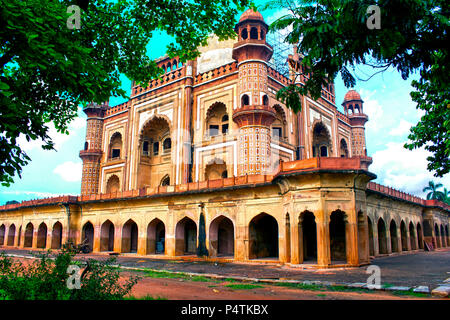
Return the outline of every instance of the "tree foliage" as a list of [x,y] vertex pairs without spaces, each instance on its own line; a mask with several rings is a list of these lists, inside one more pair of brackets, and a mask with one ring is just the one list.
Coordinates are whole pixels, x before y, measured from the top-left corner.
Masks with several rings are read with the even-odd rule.
[[442,187],[444,186],[440,183],[435,184],[433,181],[429,181],[429,184],[423,189],[423,193],[424,192],[430,191],[427,194],[427,200],[436,199],[436,200],[445,201],[447,197],[447,191],[445,188],[445,193],[437,189],[443,188]]
[[72,250],[67,246],[63,246],[62,251],[55,256],[48,252],[40,254],[37,260],[25,264],[14,260],[3,253],[0,254],[0,300],[120,300],[125,298],[131,291],[133,287],[138,281],[138,277],[131,277],[120,282],[120,270],[114,267],[115,258],[99,261],[92,259],[88,259],[88,266],[83,271],[80,278],[80,289],[70,289],[66,283],[69,277],[68,268],[72,265],[79,265],[81,261],[75,261],[76,252]]
[[[353,87],[357,79],[363,80],[355,72],[355,66],[362,64],[374,67],[374,74],[384,71],[391,67],[397,69],[405,81],[414,72],[420,73],[420,80],[411,82],[414,90],[411,94],[412,100],[417,103],[417,108],[426,112],[419,123],[412,128],[405,147],[411,149],[423,147],[432,154],[428,159],[428,170],[435,171],[435,176],[442,176],[450,171],[450,102],[449,79],[450,75],[448,50],[449,9],[449,2],[444,0],[317,0],[272,0],[263,8],[285,8],[287,13],[272,23],[270,28],[276,30],[288,28],[289,32],[286,41],[292,44],[298,44],[298,52],[304,55],[302,62],[304,72],[309,78],[301,89],[292,89],[293,85],[279,91],[277,96],[296,112],[301,108],[301,102],[298,98],[298,93],[316,98],[320,96],[322,86],[331,81],[340,73],[346,87]],[[380,7],[380,29],[369,29],[367,23],[374,13],[367,8],[373,5]]]
[[235,15],[249,4],[249,0],[222,0],[214,2],[203,0],[120,0],[114,1],[104,0],[78,1],[82,6],[80,18],[80,29],[68,28],[67,20],[73,21],[73,12],[66,9],[75,2],[68,0],[0,0],[0,180],[3,185],[10,185],[16,173],[20,176],[22,168],[31,160],[18,144],[19,137],[23,136],[27,141],[41,139],[44,149],[53,149],[53,143],[49,133],[49,124],[53,123],[58,132],[67,133],[67,125],[77,114],[78,106],[93,102],[101,103],[113,96],[126,96],[126,92],[122,89],[119,77],[121,72],[138,83],[146,83],[163,72],[149,57],[147,50],[154,31],[165,31],[175,39],[168,49],[169,56],[179,56],[182,62],[195,57],[199,54],[196,47],[206,43],[207,36],[214,32],[221,39],[234,36]]

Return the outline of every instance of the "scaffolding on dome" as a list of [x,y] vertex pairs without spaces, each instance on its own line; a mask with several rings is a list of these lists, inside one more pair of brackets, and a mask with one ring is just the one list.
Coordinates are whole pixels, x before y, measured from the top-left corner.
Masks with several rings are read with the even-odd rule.
[[271,31],[266,35],[266,40],[273,48],[273,53],[272,57],[268,63],[270,67],[274,69],[286,77],[290,79],[289,70],[289,66],[287,60],[289,54],[293,54],[293,45],[288,43],[284,41],[288,33],[286,30],[279,30],[275,31]]

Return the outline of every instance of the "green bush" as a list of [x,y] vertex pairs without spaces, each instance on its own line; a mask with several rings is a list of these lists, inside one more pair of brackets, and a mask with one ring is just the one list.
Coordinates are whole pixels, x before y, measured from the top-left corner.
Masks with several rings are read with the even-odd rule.
[[53,257],[50,251],[39,255],[38,259],[27,265],[15,261],[3,253],[0,254],[0,300],[111,300],[124,299],[138,281],[138,277],[131,277],[125,281],[119,282],[120,274],[120,270],[112,265],[116,258],[111,258],[104,261],[98,261],[90,258],[86,263],[87,267],[85,267],[80,280],[80,289],[69,289],[67,285],[67,281],[70,275],[67,272],[69,265],[80,265],[79,261],[75,261],[74,258],[77,252],[68,246],[64,246],[60,253]]

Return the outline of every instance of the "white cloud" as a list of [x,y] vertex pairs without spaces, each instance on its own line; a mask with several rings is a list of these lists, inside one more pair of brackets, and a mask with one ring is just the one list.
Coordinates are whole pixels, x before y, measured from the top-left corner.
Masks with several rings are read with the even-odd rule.
[[68,182],[77,182],[81,181],[82,167],[82,163],[80,162],[75,163],[71,161],[67,161],[57,166],[53,171],[53,173],[60,175],[62,179]]
[[[48,134],[54,143],[54,147],[58,152],[63,145],[65,143],[69,140],[71,136],[77,135],[77,133],[82,131],[86,126],[86,119],[77,117],[68,125],[69,134],[63,134],[57,131],[52,122],[47,126],[49,127]],[[17,141],[21,148],[26,152],[30,151],[36,148],[40,148],[43,143],[41,139],[27,141],[24,135],[20,135]]]
[[428,185],[428,181],[432,180],[438,182],[440,182],[447,186],[450,185],[450,175],[446,175],[443,179],[438,179],[431,173],[427,171],[427,157],[431,154],[423,149],[418,149],[411,151],[404,148],[402,143],[390,142],[386,144],[386,149],[378,151],[373,154],[373,163],[368,170],[377,174],[379,183],[422,197],[424,197],[423,188]]
[[369,129],[374,131],[378,131],[383,123],[381,120],[383,116],[383,108],[381,104],[380,104],[378,100],[371,98],[376,94],[376,90],[372,91],[361,89],[360,92],[361,97],[364,102],[363,106],[364,110],[364,113],[368,115],[369,119],[366,125],[366,129]]
[[402,136],[406,135],[410,132],[410,128],[414,125],[413,124],[403,119],[401,119],[400,122],[397,127],[394,128],[390,130],[389,135],[394,136]]

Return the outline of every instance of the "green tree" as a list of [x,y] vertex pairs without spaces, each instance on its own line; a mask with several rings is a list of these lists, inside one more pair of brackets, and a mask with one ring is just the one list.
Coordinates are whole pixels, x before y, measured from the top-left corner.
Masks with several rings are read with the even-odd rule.
[[164,31],[175,39],[168,47],[169,56],[179,56],[181,61],[195,58],[199,53],[196,47],[206,44],[207,36],[214,32],[221,40],[234,35],[235,15],[249,4],[249,0],[224,0],[217,2],[206,0],[120,0],[114,1],[104,0],[78,1],[82,7],[80,14],[80,28],[68,28],[68,20],[73,23],[73,12],[66,9],[77,2],[72,0],[0,0],[0,182],[6,186],[13,182],[14,174],[20,175],[23,167],[31,160],[16,142],[21,135],[28,141],[42,139],[44,149],[53,149],[53,142],[48,133],[48,124],[53,123],[58,132],[67,133],[67,125],[77,114],[78,106],[94,101],[100,103],[112,96],[126,96],[126,92],[122,89],[119,77],[121,73],[141,84],[163,73],[149,57],[147,50],[154,31]]
[[433,181],[429,181],[429,182],[428,186],[423,189],[423,193],[424,192],[430,191],[429,192],[427,195],[427,200],[433,199],[442,200],[444,199],[444,193],[438,190],[439,189],[443,187],[444,186],[440,183],[435,184]]
[[447,190],[447,188],[444,188],[443,191],[443,199],[442,201],[450,205],[450,190]]
[[[288,28],[287,43],[298,44],[298,51],[303,57],[301,70],[298,64],[292,66],[308,77],[304,86],[297,87],[293,84],[279,91],[276,95],[297,113],[301,107],[300,95],[310,95],[314,98],[320,97],[322,86],[331,81],[340,73],[346,87],[355,86],[356,79],[363,80],[355,73],[355,66],[361,64],[374,67],[374,74],[393,68],[397,69],[405,81],[412,72],[420,73],[420,79],[412,81],[414,90],[411,94],[412,99],[425,114],[417,125],[412,127],[405,147],[411,149],[423,147],[432,153],[428,158],[428,170],[433,171],[435,176],[442,176],[450,171],[450,77],[448,48],[449,38],[449,2],[445,0],[334,0],[272,0],[263,8],[285,8],[287,13],[272,23],[270,28],[276,30]],[[369,28],[367,23],[372,21],[374,11],[368,10],[373,4],[379,7],[380,29]]]

